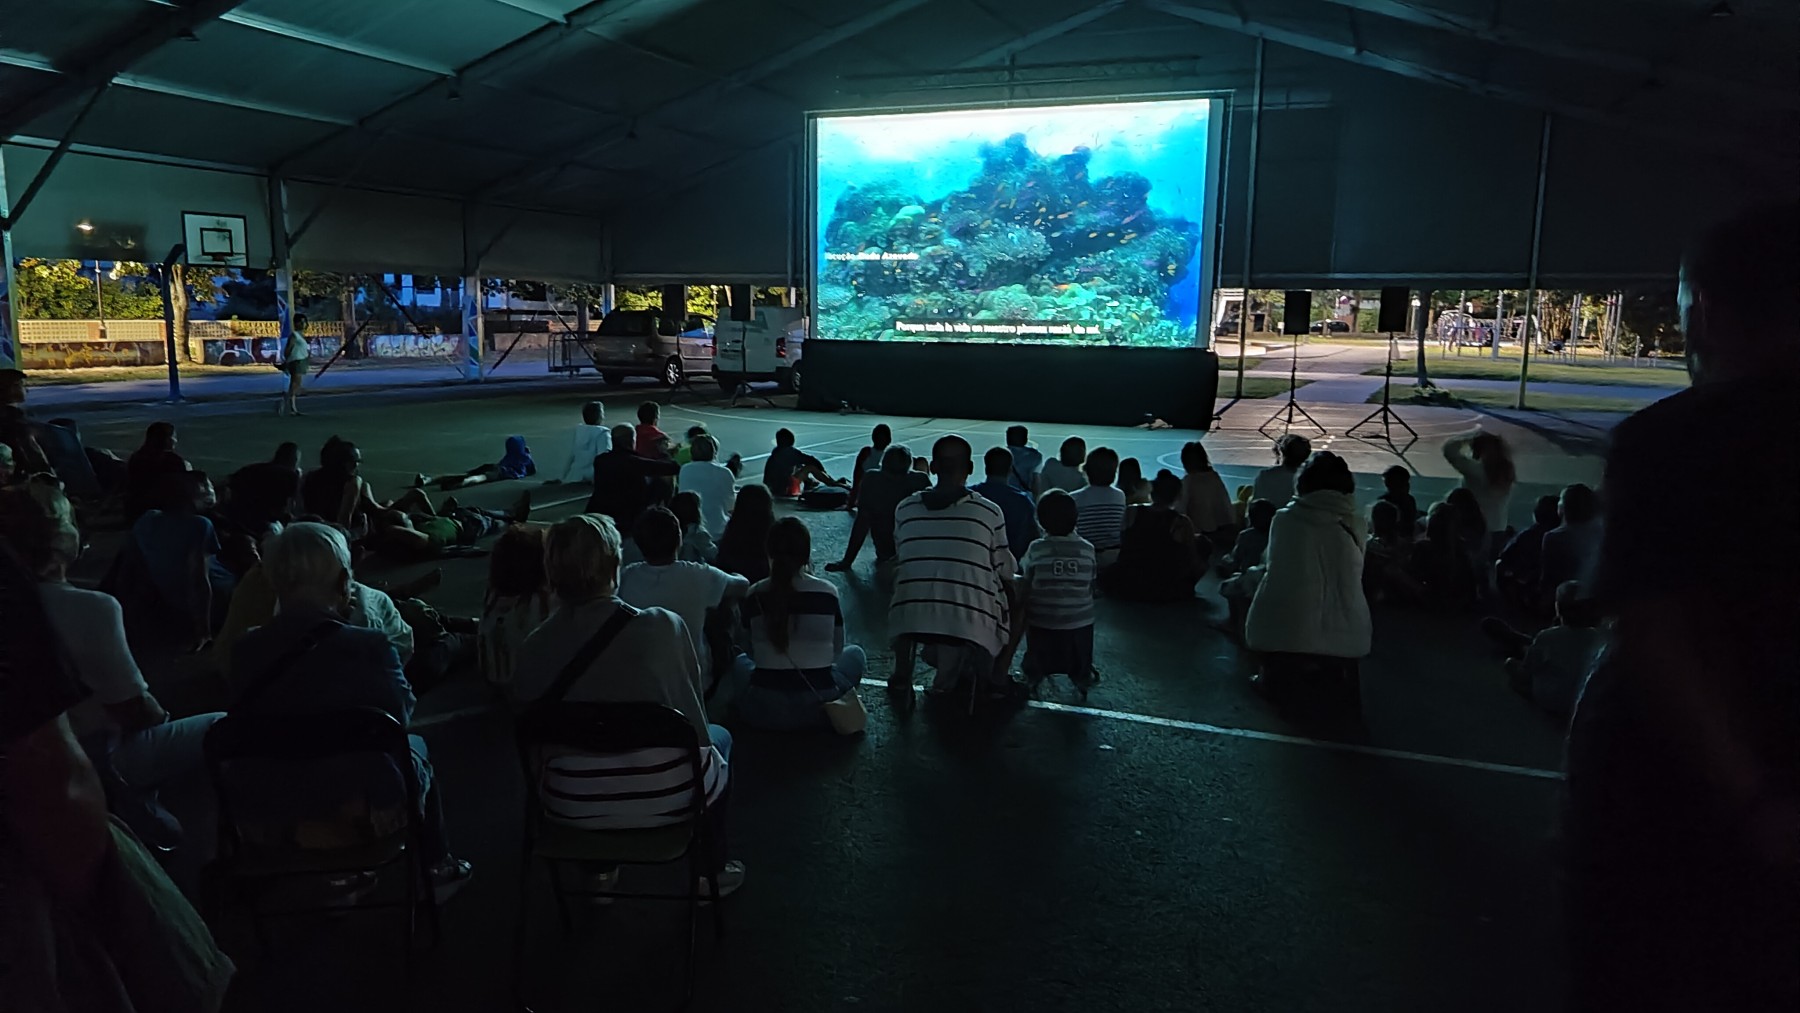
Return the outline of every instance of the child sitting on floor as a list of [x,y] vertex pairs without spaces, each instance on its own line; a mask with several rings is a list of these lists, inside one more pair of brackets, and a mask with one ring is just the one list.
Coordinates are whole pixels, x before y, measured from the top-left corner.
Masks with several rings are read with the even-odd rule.
[[717,554],[716,546],[702,519],[702,500],[697,492],[689,490],[676,493],[670,502],[670,508],[680,523],[682,531],[682,539],[677,555],[678,561],[711,563]]
[[1037,519],[1045,535],[1031,543],[1022,562],[1021,595],[1028,629],[1023,671],[1033,688],[1050,674],[1066,674],[1085,700],[1089,688],[1097,681],[1092,666],[1094,623],[1093,591],[1097,573],[1095,547],[1075,533],[1078,509],[1071,495],[1060,490],[1051,490],[1038,502]]
[[1252,501],[1246,509],[1247,525],[1237,536],[1232,551],[1221,557],[1218,571],[1221,576],[1234,576],[1261,562],[1267,546],[1268,533],[1278,507],[1273,501],[1262,499]]
[[1363,582],[1365,594],[1371,602],[1393,599],[1414,599],[1422,589],[1411,573],[1411,541],[1403,520],[1403,509],[1392,501],[1384,498],[1376,501],[1370,511],[1371,537],[1365,547]]
[[1530,637],[1491,617],[1483,622],[1482,629],[1500,645],[1505,654],[1510,687],[1546,712],[1562,717],[1571,714],[1587,674],[1605,644],[1606,634],[1600,627],[1600,612],[1579,581],[1567,581],[1558,586],[1555,597],[1557,623]]

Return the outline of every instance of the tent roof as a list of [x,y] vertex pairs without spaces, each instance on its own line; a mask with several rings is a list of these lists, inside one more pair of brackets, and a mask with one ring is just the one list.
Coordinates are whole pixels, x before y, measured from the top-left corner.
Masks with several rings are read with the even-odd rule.
[[354,0],[64,0],[0,19],[0,138],[47,147],[82,117],[73,140],[84,150],[569,213],[598,213],[697,185],[711,169],[797,136],[806,109],[1005,97],[1007,81],[1125,79],[1119,90],[1160,90],[1246,70],[1252,37],[1308,53],[1313,65],[1351,65],[1630,129],[1648,137],[1783,163],[1800,153],[1800,21],[1788,0],[1108,0]]

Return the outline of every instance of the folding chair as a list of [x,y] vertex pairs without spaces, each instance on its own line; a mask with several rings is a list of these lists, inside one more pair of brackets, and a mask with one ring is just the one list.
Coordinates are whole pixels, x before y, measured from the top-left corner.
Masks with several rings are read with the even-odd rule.
[[[439,930],[436,897],[424,853],[422,792],[406,730],[394,717],[372,706],[295,715],[229,714],[213,725],[204,742],[204,757],[217,799],[219,832],[218,855],[203,872],[203,887],[216,915],[223,888],[233,880],[248,885],[248,908],[260,945],[269,947],[264,917],[344,910],[343,906],[328,904],[269,911],[262,908],[259,894],[279,881],[375,873],[398,863],[407,866],[403,901],[354,905],[349,910],[405,909],[406,971],[411,978],[418,909],[424,906],[435,942]],[[257,789],[257,765],[272,771],[353,756],[370,760],[384,756],[402,776],[406,794],[401,827],[354,845],[326,848],[305,847],[296,842],[270,843],[262,822],[240,822],[241,802]],[[344,797],[352,799],[363,792],[362,784],[345,784]]]
[[[702,881],[707,879],[716,933],[723,936],[724,924],[716,877],[705,868],[707,836],[705,817],[704,750],[689,719],[679,710],[653,703],[589,703],[565,702],[528,710],[516,720],[516,737],[526,781],[523,845],[514,959],[514,995],[520,996],[528,914],[529,878],[534,858],[546,864],[564,932],[572,926],[568,897],[628,897],[633,899],[686,901],[688,906],[688,940],[686,960],[690,972],[694,959]],[[616,756],[648,749],[678,749],[691,772],[692,802],[685,819],[673,825],[646,829],[588,829],[551,818],[542,807],[539,791],[549,760],[558,756]],[[671,864],[686,859],[690,889],[680,894],[646,894],[567,886],[561,873],[566,865],[610,866]],[[688,972],[685,1002],[692,994],[692,974]]]

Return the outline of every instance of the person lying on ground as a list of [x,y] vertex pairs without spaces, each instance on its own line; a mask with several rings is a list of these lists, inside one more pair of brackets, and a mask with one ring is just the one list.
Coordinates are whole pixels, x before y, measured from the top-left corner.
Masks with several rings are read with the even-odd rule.
[[508,511],[462,506],[455,497],[446,498],[441,505],[434,505],[424,489],[409,489],[394,501],[391,508],[380,515],[367,540],[370,547],[403,560],[430,559],[462,547],[474,546],[482,539],[499,532],[509,524],[526,522],[530,517],[532,496],[529,489],[522,491]]
[[482,465],[461,474],[431,477],[421,473],[415,476],[413,488],[423,488],[436,485],[448,491],[472,485],[529,477],[536,474],[536,467],[524,437],[518,434],[506,438],[502,459],[495,463]]
[[586,512],[606,515],[612,518],[616,529],[628,534],[631,526],[650,504],[653,498],[652,481],[671,479],[678,475],[681,468],[671,460],[654,460],[634,452],[635,435],[631,425],[614,426],[611,437],[611,449],[595,458],[593,465],[593,489],[585,508]]

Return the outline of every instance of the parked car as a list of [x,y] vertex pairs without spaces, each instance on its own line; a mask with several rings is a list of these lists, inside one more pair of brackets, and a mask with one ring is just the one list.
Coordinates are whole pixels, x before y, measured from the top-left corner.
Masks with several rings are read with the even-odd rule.
[[722,320],[717,323],[715,332],[717,352],[712,365],[713,376],[722,391],[730,392],[746,381],[777,381],[784,392],[798,392],[802,379],[802,357],[807,327],[806,315],[801,309],[758,305],[748,321]]
[[651,377],[670,387],[679,386],[689,375],[701,375],[711,370],[715,344],[709,318],[697,314],[678,319],[656,309],[616,310],[604,317],[593,335],[581,342],[606,384],[618,384],[631,375]]
[[1310,328],[1311,332],[1316,334],[1333,333],[1348,333],[1351,325],[1346,321],[1334,319],[1315,321],[1311,323]]

